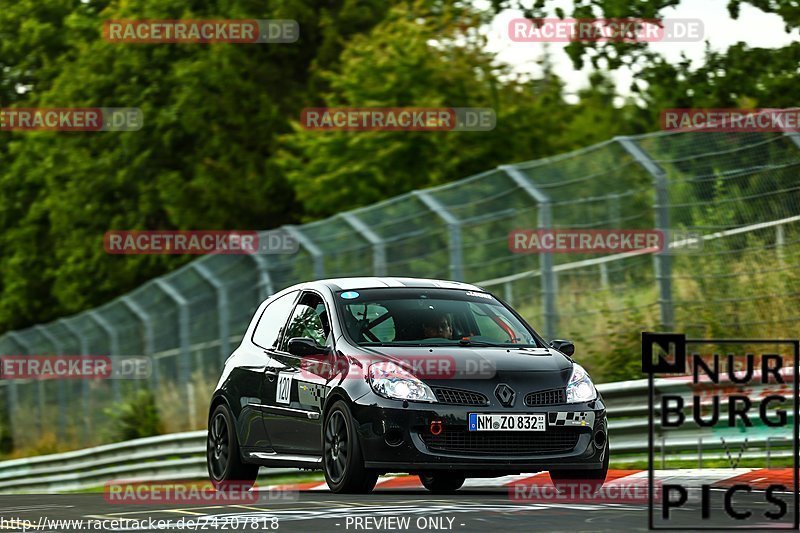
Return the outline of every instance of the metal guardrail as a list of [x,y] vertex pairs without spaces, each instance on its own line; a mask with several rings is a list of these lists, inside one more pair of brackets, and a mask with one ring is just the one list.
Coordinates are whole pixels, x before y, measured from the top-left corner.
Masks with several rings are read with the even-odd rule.
[[[58,492],[79,490],[101,486],[108,481],[123,479],[127,481],[205,479],[207,475],[205,457],[206,431],[200,430],[138,439],[63,453],[0,462],[0,493],[29,492]],[[608,406],[610,447],[613,460],[618,463],[647,461],[648,455],[648,380],[634,380],[597,386]],[[680,430],[680,438],[670,440],[667,450],[660,446],[657,436],[654,448],[656,460],[665,465],[676,459],[701,461],[698,445],[703,446],[702,460],[724,459],[732,457],[751,458],[783,458],[792,456],[791,439],[779,440],[767,435],[724,435],[724,440],[697,429]],[[678,393],[687,398],[693,393],[689,383],[681,379],[655,379],[656,394],[667,392]],[[298,472],[294,469],[262,469],[263,477]],[[741,449],[746,439],[747,449]]]
[[[206,443],[206,430],[164,435],[138,439],[62,453],[0,462],[0,493],[21,492],[59,492],[80,490],[101,486],[108,481],[122,479],[131,481],[156,480],[203,479],[207,477],[205,453]],[[263,474],[276,475],[292,473],[294,469],[281,468],[267,470]]]

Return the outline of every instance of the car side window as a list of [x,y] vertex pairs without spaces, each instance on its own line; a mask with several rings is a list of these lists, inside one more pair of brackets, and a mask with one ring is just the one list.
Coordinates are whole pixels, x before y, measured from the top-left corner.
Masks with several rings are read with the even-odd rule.
[[284,350],[289,339],[297,337],[311,338],[322,346],[332,347],[331,331],[329,318],[322,298],[314,293],[305,293],[295,307],[288,324],[282,345]]
[[275,349],[278,347],[286,321],[292,309],[297,294],[297,290],[282,296],[270,303],[265,309],[261,316],[253,334],[253,342],[260,347],[267,349]]

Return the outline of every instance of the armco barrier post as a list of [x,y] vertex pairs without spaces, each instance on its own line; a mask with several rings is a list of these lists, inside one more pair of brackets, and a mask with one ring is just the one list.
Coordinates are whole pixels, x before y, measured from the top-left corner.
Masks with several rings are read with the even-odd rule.
[[[59,413],[57,424],[57,436],[62,440],[66,438],[66,427],[67,411],[66,386],[64,379],[59,379],[57,382],[57,401]],[[52,347],[55,355],[64,356],[63,346],[56,335],[52,335],[46,326],[36,325],[33,329],[39,332],[42,336],[48,340]]]
[[190,329],[189,303],[178,291],[163,278],[157,278],[153,283],[167,295],[176,305],[178,309],[178,328],[179,342],[178,381],[186,386],[187,423],[190,427],[196,418],[196,410],[193,385],[191,377]]
[[369,242],[372,247],[373,253],[373,272],[375,276],[387,276],[386,263],[386,250],[385,241],[374,231],[360,219],[356,215],[354,212],[345,212],[340,215],[351,227],[365,238]]
[[[556,306],[557,290],[557,281],[556,274],[553,268],[553,260],[552,253],[540,253],[541,290],[542,294],[545,336],[553,340],[557,335],[559,319]],[[552,209],[550,197],[539,189],[535,185],[522,171],[510,164],[497,167],[504,172],[529,196],[537,203],[537,223],[538,229],[550,229],[552,225]]]
[[[96,310],[92,310],[87,313],[88,317],[98,324],[99,327],[104,330],[109,339],[109,353],[105,355],[114,356],[119,356],[119,337],[117,332],[113,325],[107,320]],[[118,379],[111,379],[112,396],[113,400],[117,404],[120,400],[120,383]]]
[[220,339],[220,366],[221,368],[230,354],[230,341],[229,322],[230,322],[228,293],[225,285],[218,279],[214,273],[199,260],[190,264],[193,269],[215,290],[217,298],[218,332]]
[[461,235],[461,225],[460,220],[447,210],[445,206],[435,198],[428,191],[417,190],[410,193],[421,201],[423,205],[440,218],[447,225],[449,233],[449,253],[450,262],[449,269],[451,279],[455,281],[464,281]]
[[[636,141],[628,137],[616,137],[615,139],[625,151],[629,153],[652,177],[655,189],[655,193],[656,229],[661,230],[668,239],[670,225],[668,187],[666,173],[639,145]],[[671,254],[666,242],[664,249],[654,255],[654,263],[655,275],[659,288],[659,299],[661,319],[661,328],[666,331],[671,331],[674,326],[674,317],[672,291]]]

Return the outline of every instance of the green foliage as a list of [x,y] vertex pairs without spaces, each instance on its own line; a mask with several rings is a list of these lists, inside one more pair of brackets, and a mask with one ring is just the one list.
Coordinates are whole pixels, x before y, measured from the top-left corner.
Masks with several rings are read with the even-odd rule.
[[296,123],[293,132],[283,138],[285,147],[278,160],[302,203],[307,218],[317,218],[416,189],[461,178],[506,163],[558,153],[604,139],[630,125],[609,111],[613,94],[608,85],[598,81],[581,93],[581,104],[569,107],[562,97],[563,82],[545,66],[544,78],[533,80],[518,79],[506,66],[497,64],[486,50],[486,37],[474,31],[477,15],[464,9],[429,10],[420,3],[396,6],[370,33],[354,37],[343,49],[340,68],[321,73],[331,87],[321,102],[328,107],[489,107],[496,111],[497,127],[490,132],[442,132],[328,131],[306,130]]
[[0,412],[0,456],[9,454],[14,449],[14,445],[12,429],[9,418],[7,409],[3,409]]
[[[335,65],[342,42],[377,23],[386,8],[382,1],[342,0],[321,4],[312,1],[262,2],[247,0],[220,3],[210,0],[196,2],[140,0],[126,2],[47,0],[23,0],[0,12],[0,34],[19,36],[0,42],[0,100],[30,107],[140,107],[144,114],[144,129],[130,133],[0,132],[0,274],[0,330],[18,328],[95,306],[191,259],[178,256],[109,256],[103,249],[103,233],[113,229],[249,229],[274,227],[298,219],[294,191],[271,159],[278,133],[288,131],[288,117],[297,116],[320,84],[314,64]],[[295,18],[303,29],[302,39],[294,45],[130,45],[107,42],[101,38],[102,20],[117,18],[246,18]]]
[[147,389],[141,389],[132,393],[123,401],[104,410],[105,415],[109,423],[109,434],[106,440],[113,442],[163,434],[163,425],[158,411],[153,393]]
[[631,294],[624,299],[624,311],[614,311],[608,310],[608,351],[596,360],[600,367],[599,374],[604,381],[619,381],[644,378],[641,365],[641,331],[649,329],[641,309],[635,306],[635,302]]
[[[572,44],[568,50],[576,66],[588,57],[597,68],[575,102],[565,98],[562,83],[544,56],[540,78],[520,77],[487,51],[484,25],[498,10],[519,5],[517,0],[493,0],[488,8],[472,2],[355,0],[280,0],[265,3],[259,0],[14,0],[0,11],[0,105],[26,107],[140,107],[144,114],[144,128],[135,133],[0,132],[0,332],[47,321],[98,305],[190,260],[185,256],[114,256],[103,251],[103,233],[115,229],[260,229],[315,219],[422,187],[444,183],[506,164],[565,152],[613,137],[658,128],[658,111],[664,107],[787,106],[796,104],[796,66],[800,60],[800,46],[796,43],[778,51],[751,49],[740,42],[725,52],[708,51],[703,66],[671,65],[642,45],[627,43]],[[299,21],[301,40],[291,45],[174,44],[134,45],[104,42],[100,33],[104,19],[286,18]],[[328,132],[303,130],[297,123],[303,108],[322,106],[490,107],[496,111],[497,127],[491,132]],[[578,0],[569,16],[657,16],[678,1]],[[621,104],[606,72],[623,64],[636,64],[639,99]],[[752,0],[750,5],[782,16],[789,28],[798,25],[797,7]],[[523,2],[531,15],[543,12],[545,1]],[[704,192],[705,183],[687,184],[686,193]],[[781,177],[781,188],[795,178],[788,170]],[[748,195],[747,182],[736,185],[737,194]],[[729,9],[736,16],[741,0],[733,0]],[[785,194],[780,212],[796,197]]]

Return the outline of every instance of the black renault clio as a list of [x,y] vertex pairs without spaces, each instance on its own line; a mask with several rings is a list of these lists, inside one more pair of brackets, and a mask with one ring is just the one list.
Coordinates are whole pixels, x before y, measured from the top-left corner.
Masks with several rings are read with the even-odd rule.
[[333,492],[370,492],[381,473],[406,472],[419,475],[424,486],[434,492],[454,491],[468,478],[548,471],[553,480],[588,480],[596,486],[604,482],[609,460],[605,405],[586,371],[571,358],[575,347],[568,341],[545,342],[513,309],[476,286],[456,282],[401,278],[344,278],[298,284],[272,296],[260,305],[238,347],[227,361],[210,405],[207,454],[209,475],[216,486],[253,483],[261,466],[322,469]]

